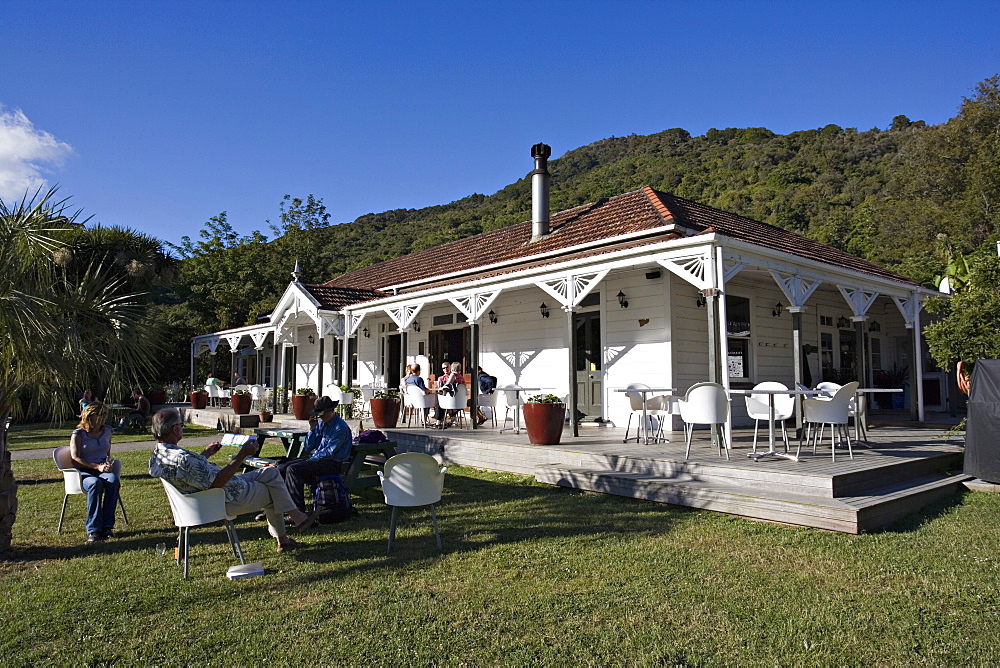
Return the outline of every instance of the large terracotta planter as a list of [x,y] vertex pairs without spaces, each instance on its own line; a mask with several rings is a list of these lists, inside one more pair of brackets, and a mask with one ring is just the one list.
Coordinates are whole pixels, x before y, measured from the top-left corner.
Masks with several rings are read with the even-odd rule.
[[383,429],[396,427],[398,422],[400,409],[400,400],[389,398],[370,399],[372,421],[376,428]]
[[193,409],[206,409],[209,395],[205,392],[193,392],[189,394],[189,400]]
[[317,397],[314,395],[293,395],[291,399],[293,416],[298,420],[305,420],[309,418],[309,413],[313,410]]
[[252,404],[252,395],[248,394],[240,395],[233,394],[230,398],[231,405],[235,414],[242,415],[250,413]]
[[530,443],[541,445],[556,445],[560,443],[565,417],[565,403],[552,404],[536,403],[526,403],[522,405],[524,419],[526,424]]

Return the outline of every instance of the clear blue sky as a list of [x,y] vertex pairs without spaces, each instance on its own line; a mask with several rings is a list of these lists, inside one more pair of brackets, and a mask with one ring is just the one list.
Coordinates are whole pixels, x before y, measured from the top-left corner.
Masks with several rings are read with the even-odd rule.
[[862,129],[887,127],[897,113],[934,124],[948,120],[976,83],[1000,71],[1000,1],[824,2],[816,1],[549,2],[243,2],[4,0],[0,12],[5,27],[0,50],[0,188],[6,201],[27,183],[54,183],[96,222],[129,226],[174,242],[197,233],[208,218],[225,210],[237,231],[265,230],[283,195],[322,197],[336,223],[370,212],[446,203],[475,192],[490,194],[531,171],[530,145],[542,141],[551,145],[555,156],[598,139],[681,127],[697,135],[711,128],[762,126],[781,133],[835,124]]

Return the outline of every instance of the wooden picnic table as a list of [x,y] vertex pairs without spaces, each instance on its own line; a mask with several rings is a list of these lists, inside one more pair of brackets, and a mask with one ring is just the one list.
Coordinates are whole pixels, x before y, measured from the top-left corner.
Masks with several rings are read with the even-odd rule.
[[258,428],[253,431],[256,435],[259,448],[257,452],[259,453],[267,437],[277,437],[282,441],[288,458],[296,458],[301,456],[304,438],[308,434],[308,430],[291,429],[283,428]]
[[[361,475],[365,470],[365,466],[371,466],[380,469],[384,466],[386,460],[396,454],[396,443],[392,441],[385,441],[380,443],[353,443],[350,456],[342,468],[340,475],[344,485],[348,490],[369,488],[380,485],[380,480],[377,474]],[[259,468],[275,464],[277,460],[257,456],[244,459],[244,468]],[[255,430],[259,431],[288,431],[286,430]],[[276,434],[268,434],[274,436],[280,436]],[[292,435],[285,438],[292,439]]]

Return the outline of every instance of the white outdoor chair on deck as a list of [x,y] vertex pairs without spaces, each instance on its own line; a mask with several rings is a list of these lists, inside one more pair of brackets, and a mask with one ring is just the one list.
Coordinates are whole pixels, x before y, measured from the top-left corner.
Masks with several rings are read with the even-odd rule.
[[[817,441],[822,438],[823,428],[826,424],[831,426],[831,441],[832,461],[835,461],[838,433],[845,438],[850,457],[853,458],[850,436],[847,426],[849,419],[849,403],[859,385],[856,381],[847,384],[838,389],[832,398],[808,398],[803,401],[804,422],[809,434],[806,438],[812,441],[813,451],[815,455]],[[800,438],[797,456],[801,450],[802,442]]]
[[[763,394],[755,395],[745,395],[747,415],[755,420],[755,425],[753,445],[753,452],[757,453],[758,428],[761,420],[770,421],[770,395]],[[775,422],[780,422],[781,429],[787,453],[789,442],[785,421],[793,416],[795,403],[792,394],[773,394],[774,416]],[[755,385],[754,390],[788,390],[786,386],[777,382],[763,382]]]
[[634,383],[626,386],[626,395],[630,403],[630,411],[626,429],[626,436],[623,443],[633,439],[628,436],[633,415],[638,415],[635,439],[637,443],[641,440],[640,432],[645,428],[646,434],[656,424],[654,440],[658,441],[662,430],[662,420],[658,419],[661,411],[665,406],[660,397],[653,397],[646,394],[646,417],[648,424],[642,425],[643,415],[643,392],[630,390],[648,390],[649,386],[639,383]]
[[484,394],[480,393],[478,396],[478,402],[479,408],[484,411],[489,408],[489,413],[486,419],[490,419],[494,428],[497,426],[496,411],[497,400],[499,395],[499,391],[495,390],[489,394]]
[[719,453],[721,457],[724,453],[726,460],[730,459],[725,434],[725,426],[728,422],[730,407],[728,394],[722,384],[707,382],[703,382],[690,386],[684,398],[677,401],[681,417],[684,422],[686,445],[685,459],[689,458],[694,427],[697,424],[720,425],[719,434]]
[[[855,393],[851,396],[848,406],[849,412],[849,417],[854,419],[856,432],[858,438],[862,438],[867,442],[868,438],[866,426],[864,423],[865,407],[866,396]],[[836,383],[830,382],[824,382],[817,385],[816,389],[823,392],[823,396],[832,397],[842,386]],[[859,405],[861,408],[860,412],[858,409]]]
[[[465,410],[468,404],[467,389],[465,385],[457,385],[454,395],[447,395],[438,393],[438,404],[440,408],[446,411],[453,411],[457,425],[461,428],[464,420]],[[447,422],[447,415],[444,420]]]
[[408,428],[413,420],[414,415],[417,414],[418,425],[426,427],[427,411],[433,404],[434,396],[425,394],[423,389],[415,385],[406,385],[406,391],[407,405],[410,410],[407,421]]
[[516,385],[506,385],[499,389],[504,395],[506,404],[505,411],[504,424],[509,418],[510,412],[514,410],[515,416],[515,424],[517,424],[516,415],[520,408],[519,399],[520,387]]

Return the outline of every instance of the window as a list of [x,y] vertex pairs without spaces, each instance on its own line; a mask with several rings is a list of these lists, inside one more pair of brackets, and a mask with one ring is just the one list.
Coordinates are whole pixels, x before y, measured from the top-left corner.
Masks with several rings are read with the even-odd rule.
[[820,340],[821,367],[823,372],[822,377],[827,377],[832,374],[833,370],[835,369],[834,362],[833,340],[832,333],[821,333]]
[[832,316],[820,316],[819,321],[820,319],[820,326],[833,327],[833,320]]
[[735,379],[750,380],[751,376],[751,319],[750,302],[749,298],[727,295],[726,299],[728,360],[727,358],[728,378]]
[[870,367],[872,371],[883,370],[882,364],[881,339],[876,337],[871,337],[869,341],[870,347]]

